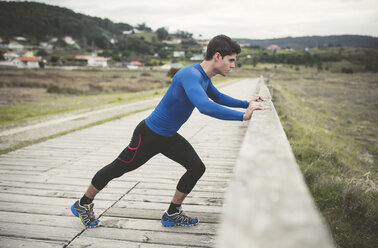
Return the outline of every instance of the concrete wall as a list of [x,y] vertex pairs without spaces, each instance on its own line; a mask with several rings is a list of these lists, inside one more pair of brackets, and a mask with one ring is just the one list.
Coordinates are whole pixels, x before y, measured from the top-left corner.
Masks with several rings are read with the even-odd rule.
[[234,172],[233,180],[230,184],[225,203],[222,223],[217,242],[217,247],[232,248],[321,248],[336,247],[327,227],[314,203],[294,156],[271,99],[270,91],[260,77],[259,94],[268,99],[266,103],[271,109],[260,111],[255,111],[247,129]]

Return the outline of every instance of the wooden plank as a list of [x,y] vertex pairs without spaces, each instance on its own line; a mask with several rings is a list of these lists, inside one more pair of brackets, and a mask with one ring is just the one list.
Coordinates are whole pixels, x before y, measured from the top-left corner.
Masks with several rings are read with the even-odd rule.
[[[201,185],[197,184],[193,190],[192,192],[200,192],[204,191],[207,192],[213,192],[222,193],[226,192],[227,184],[223,183],[215,183],[211,186],[207,185]],[[141,182],[134,188],[137,189],[147,189],[166,190],[172,190],[172,184],[157,183],[149,182]]]
[[[160,220],[125,218],[104,216],[100,218],[102,227],[138,230],[150,230],[164,232],[182,232],[184,229],[186,233],[201,234],[216,234],[217,225],[212,223],[201,223],[201,225],[197,225],[190,228],[181,227],[173,228],[167,228],[162,226]],[[83,228],[82,224],[78,218],[71,216],[62,216],[39,214],[34,214],[0,211],[0,218],[2,223],[15,223],[27,225],[38,225],[71,228]]]
[[[148,195],[152,195],[169,196],[173,196],[174,192],[175,192],[175,188],[172,188],[172,190],[163,190],[159,189],[155,190],[156,189],[141,189],[135,188],[130,192],[134,194]],[[219,198],[223,198],[224,193],[222,192],[214,192],[198,191],[194,191],[189,194],[192,196],[200,197]]]
[[[0,174],[0,181],[10,181],[21,182],[34,183],[32,182],[51,184],[55,184],[58,182],[62,185],[78,185],[82,186],[86,188],[90,184],[91,177],[85,178],[72,178],[72,175],[68,177],[60,177],[56,176],[52,177],[48,175],[38,176],[30,176],[10,175],[6,175]],[[173,179],[161,178],[152,178],[138,177],[134,176],[130,173],[120,178],[115,179],[110,182],[108,187],[112,186],[121,187],[124,183],[135,182],[142,182],[165,183],[170,183],[175,186],[179,180],[178,178]],[[215,185],[222,184],[227,185],[230,180],[204,180],[202,177],[197,183],[196,187],[203,185]]]
[[[6,202],[11,203],[29,203],[38,205],[41,207],[53,206],[58,207],[64,209],[71,206],[77,199],[73,198],[65,198],[49,197],[37,196],[21,195],[17,195],[5,193],[0,193],[0,199],[1,205]],[[95,203],[97,207],[103,208],[107,208],[107,207],[112,205],[113,201],[102,200],[98,199]],[[16,205],[18,204],[14,204],[12,205]]]
[[40,240],[23,238],[13,237],[8,237],[0,236],[0,243],[2,248],[26,247],[50,248],[62,248],[66,242],[58,241]]
[[[27,182],[5,181],[0,181],[0,187],[13,187],[17,188],[40,189],[49,189],[61,192],[79,192],[83,194],[89,184],[89,181],[85,186],[79,185],[70,185],[54,183],[43,183]],[[116,183],[110,182],[111,187],[106,187],[101,191],[100,195],[107,193],[112,194],[124,194],[129,190],[136,185],[136,182],[128,182]],[[119,187],[116,186],[119,185]]]
[[117,248],[121,247],[132,248],[179,248],[188,247],[186,246],[168,245],[148,244],[137,242],[133,242],[115,239],[108,239],[93,237],[84,237],[80,236],[75,239],[67,248],[81,248],[85,247],[96,248]]
[[190,228],[178,226],[174,228],[169,228],[162,226],[160,220],[142,219],[124,218],[118,217],[114,217],[102,216],[101,219],[101,226],[106,227],[117,228],[122,229],[145,230],[150,230],[164,232],[177,232],[182,233],[184,230],[186,233],[203,234],[210,234],[215,235],[217,231],[218,224],[201,222],[201,223],[195,226],[190,227]]
[[55,215],[37,214],[24,213],[4,211],[0,211],[0,218],[1,222],[8,223],[13,223],[24,224],[25,226],[30,225],[39,225],[56,227],[75,228],[82,228],[84,227],[78,218],[73,216],[59,216]]
[[28,225],[16,223],[0,222],[0,232],[2,236],[16,237],[20,238],[39,239],[43,240],[60,241],[68,241],[75,237],[77,233],[81,231],[83,227],[74,228],[70,227],[69,228],[48,226],[36,225],[32,224]]
[[214,239],[213,235],[189,234],[183,232],[179,233],[167,232],[143,231],[139,230],[134,230],[111,228],[100,227],[96,228],[88,229],[83,233],[82,233],[81,237],[91,237],[107,239],[118,240],[132,241],[136,242],[145,243],[167,245],[190,245],[190,247],[207,247],[212,245]]
[[[159,209],[161,210],[156,209],[126,208],[113,206],[113,207],[107,210],[103,215],[104,216],[116,217],[148,219],[153,220],[160,220],[164,212],[168,206],[164,209]],[[187,211],[187,214],[198,217],[201,223],[220,223],[220,213],[208,213],[192,211]]]
[[[46,205],[48,204],[41,205],[33,203],[24,203],[20,204],[12,202],[1,202],[0,207],[0,211],[16,212],[23,213],[40,214],[58,216],[69,216],[75,218],[71,212],[70,208],[72,204],[62,206],[50,205]],[[108,206],[104,207],[98,206],[95,203],[95,212],[97,216],[103,212]]]
[[[171,196],[163,196],[149,195],[133,194],[129,193],[122,198],[122,201],[127,201],[127,202],[131,201],[142,202],[148,202],[161,203],[168,204],[171,202],[172,198]],[[185,200],[185,205],[194,205],[215,206],[222,206],[223,204],[223,198],[195,197],[193,197],[189,195]]]
[[[83,196],[84,192],[84,190],[73,192],[75,191],[59,191],[52,189],[38,189],[20,188],[4,186],[0,186],[0,193],[5,193],[23,195],[36,196],[53,197],[62,198],[79,199]],[[105,200],[114,201],[119,199],[123,194],[121,193],[109,193],[101,192],[96,199],[97,201],[98,199]],[[124,190],[125,193],[128,190]]]
[[[129,201],[122,199],[121,200],[117,202],[114,206],[115,207],[126,208],[124,209],[131,208],[145,210],[153,209],[160,210],[166,210],[169,206],[170,205],[165,203],[143,202]],[[183,204],[184,211],[187,212],[195,211],[199,212],[208,213],[219,213],[223,210],[221,206],[211,206],[211,207],[200,205],[187,205]]]

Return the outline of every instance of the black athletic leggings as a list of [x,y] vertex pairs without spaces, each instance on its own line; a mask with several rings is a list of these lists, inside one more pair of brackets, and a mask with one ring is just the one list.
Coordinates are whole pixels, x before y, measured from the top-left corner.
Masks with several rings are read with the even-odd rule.
[[117,159],[97,172],[93,178],[92,183],[96,189],[101,190],[113,179],[121,176],[125,173],[133,170],[139,167],[145,163],[156,154],[161,153],[167,157],[179,163],[187,169],[186,173],[181,178],[178,183],[177,188],[180,192],[188,194],[193,188],[205,171],[205,166],[193,148],[187,140],[178,133],[171,137],[161,136],[149,129],[144,120],[142,120],[135,129],[130,143],[128,147],[124,149]]

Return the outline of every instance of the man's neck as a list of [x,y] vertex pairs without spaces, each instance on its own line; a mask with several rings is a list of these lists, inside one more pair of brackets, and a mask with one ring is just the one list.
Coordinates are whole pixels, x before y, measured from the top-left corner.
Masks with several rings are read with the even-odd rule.
[[209,78],[211,78],[218,74],[215,72],[214,67],[212,61],[209,61],[205,60],[200,63],[202,64],[200,64],[203,69]]

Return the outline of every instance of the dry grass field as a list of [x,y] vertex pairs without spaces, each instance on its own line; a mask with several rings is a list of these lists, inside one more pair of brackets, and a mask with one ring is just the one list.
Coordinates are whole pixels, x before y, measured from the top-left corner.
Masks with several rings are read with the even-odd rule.
[[[171,78],[167,76],[167,71],[162,71],[148,70],[144,71],[138,70],[96,69],[88,69],[68,70],[56,69],[34,70],[0,69],[0,130],[19,125],[25,125],[28,120],[57,114],[68,113],[72,111],[90,109],[109,104],[139,100],[163,94],[171,82]],[[212,81],[216,83],[231,79],[232,77],[223,78],[217,77]]]
[[375,247],[378,242],[378,169],[377,165],[378,151],[378,100],[378,74],[368,73],[345,74],[311,70],[303,67],[298,72],[291,72],[283,69],[277,72],[271,82],[274,88],[274,102],[295,155],[310,189],[319,208],[328,222],[334,237],[339,247]]

